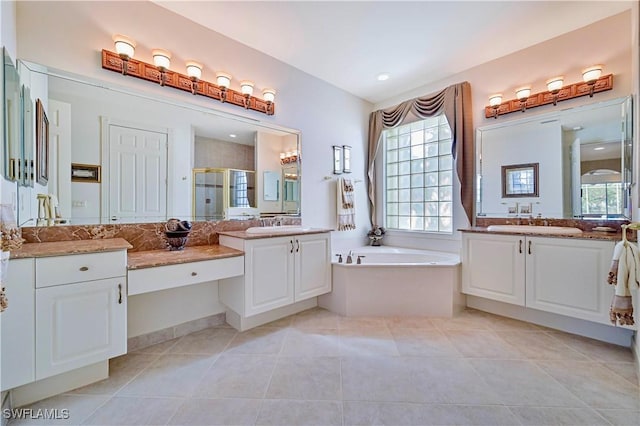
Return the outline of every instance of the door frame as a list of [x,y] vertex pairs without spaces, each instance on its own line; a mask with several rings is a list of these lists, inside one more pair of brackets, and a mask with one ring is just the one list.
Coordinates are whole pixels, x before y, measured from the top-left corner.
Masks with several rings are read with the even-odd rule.
[[173,206],[173,194],[170,176],[172,163],[171,164],[169,152],[173,146],[173,133],[171,129],[164,127],[132,122],[126,120],[116,119],[104,116],[100,116],[101,148],[101,156],[100,161],[102,172],[102,177],[100,185],[100,224],[107,224],[111,223],[109,212],[110,176],[110,126],[112,125],[145,131],[166,134],[167,138],[166,155],[167,153],[167,174],[165,186],[166,188],[166,212],[169,213],[169,206]]

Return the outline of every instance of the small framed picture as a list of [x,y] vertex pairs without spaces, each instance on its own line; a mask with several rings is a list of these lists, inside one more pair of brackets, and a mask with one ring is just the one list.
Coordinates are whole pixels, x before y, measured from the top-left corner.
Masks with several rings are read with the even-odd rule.
[[346,173],[351,173],[351,165],[350,160],[351,146],[345,145],[342,146],[343,154],[343,172]]
[[101,166],[97,165],[90,165],[84,164],[72,163],[71,168],[71,181],[76,182],[101,183]]
[[39,185],[47,185],[49,177],[49,122],[42,103],[40,99],[37,99],[36,104],[36,180]]
[[538,173],[539,167],[539,163],[529,163],[527,164],[520,164],[504,166],[501,167],[502,173],[502,198],[512,198],[539,197],[539,177]]
[[341,146],[334,145],[333,148],[333,173],[336,174],[340,174],[343,172],[342,159],[343,150]]

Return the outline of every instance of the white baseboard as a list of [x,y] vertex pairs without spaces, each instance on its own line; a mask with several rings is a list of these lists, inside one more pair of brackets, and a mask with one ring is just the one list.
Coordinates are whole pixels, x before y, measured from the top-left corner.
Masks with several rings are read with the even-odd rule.
[[315,297],[309,299],[259,314],[248,317],[243,317],[234,311],[230,310],[227,310],[226,315],[226,322],[239,331],[244,331],[297,313],[317,306],[317,298]]
[[15,408],[48,398],[107,378],[109,371],[109,362],[106,360],[94,364],[73,370],[65,373],[50,377],[15,388],[10,391],[11,406]]
[[569,317],[565,316],[501,302],[475,296],[467,295],[467,306],[476,309],[524,321],[567,332],[626,347],[631,347],[634,331],[629,329],[622,328]]

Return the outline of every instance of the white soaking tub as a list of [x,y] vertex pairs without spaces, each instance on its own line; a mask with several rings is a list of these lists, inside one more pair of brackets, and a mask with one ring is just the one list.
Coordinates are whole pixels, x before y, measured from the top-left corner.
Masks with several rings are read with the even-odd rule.
[[[319,297],[318,302],[320,306],[344,316],[411,316],[450,317],[465,307],[465,298],[461,290],[460,256],[450,253],[383,246],[377,247],[367,246],[353,249],[353,264],[346,264],[348,252],[343,253],[343,262],[339,264],[335,255],[332,267],[333,292]],[[356,263],[358,255],[363,256],[361,265]]]

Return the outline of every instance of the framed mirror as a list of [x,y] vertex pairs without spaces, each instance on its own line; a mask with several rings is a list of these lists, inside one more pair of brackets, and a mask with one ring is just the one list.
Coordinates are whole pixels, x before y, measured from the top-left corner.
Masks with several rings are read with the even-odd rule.
[[519,209],[517,214],[559,218],[600,219],[627,219],[631,218],[629,189],[632,185],[632,154],[631,97],[625,97],[537,115],[476,128],[476,209],[478,217],[508,217],[513,214],[509,209],[517,199],[519,205],[531,205],[530,212],[524,213]]
[[[159,87],[151,87],[145,92],[108,82],[95,80],[31,63],[24,63],[31,73],[32,81],[42,79],[48,90],[48,105],[47,116],[56,116],[56,125],[51,127],[49,177],[48,191],[57,196],[62,217],[70,224],[122,223],[129,222],[164,222],[170,217],[189,218],[215,217],[217,210],[211,213],[197,210],[193,202],[195,191],[209,179],[189,172],[194,169],[237,169],[233,177],[235,198],[226,197],[228,204],[251,205],[259,214],[263,211],[275,212],[272,205],[264,205],[262,194],[258,197],[258,183],[262,187],[263,171],[276,171],[279,177],[281,168],[279,153],[283,150],[300,152],[300,134],[297,130],[214,109],[217,104],[185,93],[171,91],[167,93]],[[114,202],[128,188],[117,185],[117,167],[112,158],[116,158],[113,141],[117,141],[123,130],[133,130],[141,136],[151,135],[158,144],[158,162],[164,165],[167,177],[155,178],[155,184],[145,188],[145,202],[154,202],[154,209],[127,217],[113,211]],[[100,183],[71,182],[71,163],[95,165],[101,167],[101,179]],[[299,216],[301,200],[297,199],[296,208],[290,208],[291,215]],[[300,176],[300,165],[298,161],[291,164]],[[246,196],[240,196],[242,185],[246,185]],[[164,135],[162,140],[155,138],[159,134]],[[246,177],[246,184],[239,181]]]
[[10,181],[21,181],[23,176],[22,172],[23,168],[22,157],[22,124],[21,126],[22,108],[20,79],[15,65],[5,48],[3,48],[3,92],[4,114],[3,120],[4,126],[4,178]]

